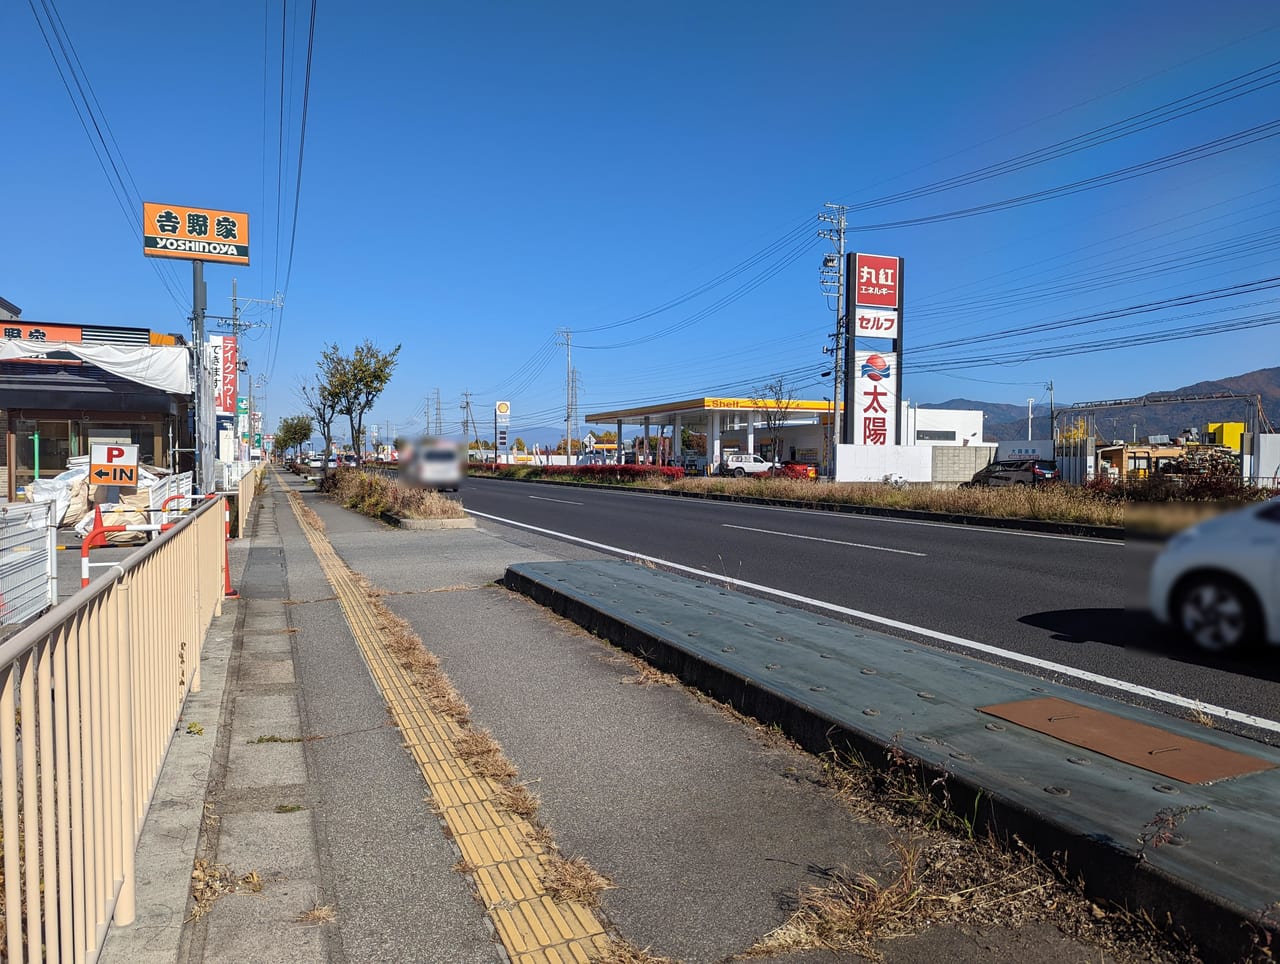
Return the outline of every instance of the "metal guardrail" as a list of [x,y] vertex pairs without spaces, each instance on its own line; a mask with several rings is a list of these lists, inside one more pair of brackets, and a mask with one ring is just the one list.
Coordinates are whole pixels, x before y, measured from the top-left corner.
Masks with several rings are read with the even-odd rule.
[[205,634],[223,599],[224,509],[214,498],[88,586],[0,644],[0,828],[3,844],[3,914],[8,962],[96,960],[111,922],[130,924],[135,918],[134,850],[187,694],[200,688],[199,658]]
[[57,600],[57,524],[54,501],[35,503],[0,504],[0,625],[16,625],[34,617],[55,604]]

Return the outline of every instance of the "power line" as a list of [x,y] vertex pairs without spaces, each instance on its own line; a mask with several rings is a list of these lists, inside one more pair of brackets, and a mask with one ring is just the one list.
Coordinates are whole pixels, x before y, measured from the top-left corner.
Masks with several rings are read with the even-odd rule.
[[[93,105],[98,103],[86,72],[83,83],[75,68],[80,62],[65,26],[60,32],[59,26],[62,22],[51,0],[40,0],[48,22],[48,31],[35,6],[34,0],[27,0],[48,51],[101,169],[118,206],[130,227],[131,234],[141,243],[140,215],[142,204],[140,196],[134,199],[134,211],[129,211],[130,192],[120,171],[121,166],[128,170],[121,151],[118,162],[102,133],[102,127],[106,125],[105,114],[99,123],[100,103],[96,114]],[[174,288],[175,282],[154,259],[146,259],[178,308],[185,311],[187,306]],[[60,61],[49,38],[51,31],[64,57]],[[80,96],[78,100],[67,79],[68,72]],[[114,145],[115,139],[108,125],[108,132]],[[86,96],[84,87],[89,86],[90,95]],[[92,121],[94,134],[88,129]],[[129,172],[129,182],[134,180]],[[106,170],[109,162],[111,171]]]
[[1280,60],[1145,111],[1041,148],[962,174],[943,179],[915,188],[849,206],[850,212],[858,212],[934,195],[1047,163],[1221,105],[1280,83]]
[[881,223],[858,225],[856,231],[881,230],[947,222],[1022,207],[1121,183],[1150,174],[1158,173],[1244,147],[1280,135],[1280,120],[1259,125],[1140,163],[1051,188],[997,201],[941,213]]

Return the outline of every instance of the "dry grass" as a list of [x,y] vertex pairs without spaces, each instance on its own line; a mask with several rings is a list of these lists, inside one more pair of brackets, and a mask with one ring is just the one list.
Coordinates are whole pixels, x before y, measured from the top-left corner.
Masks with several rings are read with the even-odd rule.
[[336,918],[336,910],[330,905],[321,905],[314,901],[312,907],[299,914],[295,921],[300,923],[318,926],[333,922]]
[[288,494],[295,505],[299,513],[315,531],[323,535],[326,531],[325,525],[318,515],[306,505],[298,493],[291,491]]
[[809,480],[697,477],[661,484],[662,488],[705,493],[728,494],[820,504],[844,504],[992,517],[1055,521],[1099,525],[1124,526],[1125,510],[1123,504],[1099,498],[1074,487],[1054,485],[939,490],[924,488],[899,489],[876,483],[817,483]]
[[209,913],[215,903],[223,897],[233,893],[260,894],[263,888],[263,881],[259,874],[252,870],[242,875],[236,875],[228,865],[218,863],[199,857],[193,864],[190,893],[194,903],[190,914],[184,923],[197,920]]
[[555,902],[573,901],[592,908],[598,907],[600,894],[604,891],[615,888],[611,880],[597,872],[581,857],[567,858],[554,852],[546,858],[539,879]]
[[1196,707],[1188,712],[1187,719],[1204,727],[1209,728],[1215,728],[1217,724],[1216,719],[1207,713],[1200,707]]
[[515,768],[505,756],[500,746],[487,729],[469,729],[453,742],[458,755],[476,775],[504,783],[514,780],[516,773]]
[[895,745],[882,769],[857,758],[832,753],[823,758],[825,780],[838,799],[862,819],[895,828],[898,836],[894,846],[897,867],[885,880],[866,875],[834,878],[828,886],[808,888],[799,895],[800,907],[790,920],[752,949],[756,953],[805,947],[843,949],[877,960],[874,943],[948,923],[982,927],[1016,927],[1032,922],[1048,922],[1074,940],[1105,950],[1116,960],[1198,962],[1197,952],[1171,920],[1159,925],[1144,913],[1133,914],[1121,906],[1102,908],[1084,896],[1083,881],[1069,879],[1058,865],[1041,859],[1018,839],[1000,840],[977,832],[977,812],[967,816],[954,810],[945,778],[930,778]]
[[332,494],[343,506],[377,519],[384,511],[407,519],[465,519],[465,513],[460,502],[447,498],[436,491],[403,485],[398,481],[382,475],[341,468],[332,479]]
[[495,802],[500,808],[515,815],[531,820],[537,815],[541,802],[539,798],[529,790],[526,784],[520,783],[501,785],[497,792]]

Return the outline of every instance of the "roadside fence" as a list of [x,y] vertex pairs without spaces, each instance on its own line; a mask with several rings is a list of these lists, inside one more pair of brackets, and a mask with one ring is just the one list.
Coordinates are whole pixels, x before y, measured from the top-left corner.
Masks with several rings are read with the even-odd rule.
[[237,504],[238,524],[237,532],[241,537],[245,532],[257,486],[264,475],[266,463],[257,463],[251,470],[239,479]]
[[34,503],[9,503],[0,505],[0,626],[17,625],[38,615],[57,602],[57,524],[54,501]]
[[186,695],[200,689],[200,653],[205,635],[224,598],[225,533],[222,499],[207,501],[89,585],[0,644],[0,828],[3,851],[3,881],[0,897],[7,962],[96,960],[111,922],[127,926],[135,920],[134,852]]

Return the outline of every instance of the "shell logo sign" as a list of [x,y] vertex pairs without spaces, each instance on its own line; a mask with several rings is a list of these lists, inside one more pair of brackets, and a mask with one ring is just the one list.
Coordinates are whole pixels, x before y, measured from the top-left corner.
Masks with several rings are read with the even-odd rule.
[[249,221],[247,213],[143,202],[143,226],[144,256],[249,265]]

